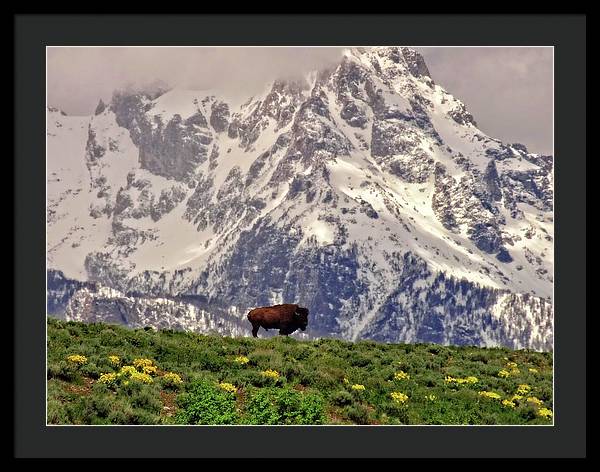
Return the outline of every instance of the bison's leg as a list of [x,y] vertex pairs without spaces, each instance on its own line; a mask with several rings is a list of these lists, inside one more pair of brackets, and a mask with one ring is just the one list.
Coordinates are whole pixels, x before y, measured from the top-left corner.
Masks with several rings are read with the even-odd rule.
[[252,332],[253,337],[257,338],[258,329],[259,331],[260,325],[258,324],[252,324],[253,327]]

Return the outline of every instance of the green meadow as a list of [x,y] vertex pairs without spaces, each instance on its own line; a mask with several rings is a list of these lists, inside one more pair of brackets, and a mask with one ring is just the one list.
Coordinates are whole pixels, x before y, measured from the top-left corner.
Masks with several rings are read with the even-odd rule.
[[523,350],[425,344],[387,344],[368,341],[350,342],[333,339],[298,341],[293,336],[258,339],[248,337],[236,338],[152,329],[130,329],[115,325],[68,322],[47,318],[47,424],[134,424],[138,425],[183,424],[226,425],[501,425],[517,424],[549,425],[553,423],[553,374],[552,354]]

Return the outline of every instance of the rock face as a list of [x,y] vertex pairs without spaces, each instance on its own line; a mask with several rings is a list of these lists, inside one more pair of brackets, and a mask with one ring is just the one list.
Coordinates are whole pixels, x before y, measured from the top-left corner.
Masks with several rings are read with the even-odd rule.
[[137,295],[128,295],[97,283],[82,283],[65,279],[61,272],[49,271],[48,281],[49,293],[49,309],[58,307],[58,302],[64,300],[60,288],[62,283],[71,289],[68,300],[61,311],[54,313],[68,320],[90,322],[100,322],[125,325],[135,328],[152,327],[158,329],[169,329],[191,331],[204,333],[211,332],[234,336],[244,335],[244,330],[236,313],[230,313],[219,311],[218,315],[212,314],[203,309],[205,301],[198,297],[188,297],[184,300],[178,299]]
[[48,312],[74,319],[120,323],[250,335],[244,314],[253,307],[279,303],[298,303],[310,309],[307,337],[330,336],[352,339],[508,346],[544,350],[553,349],[553,157],[531,154],[520,144],[504,144],[482,133],[462,103],[432,81],[423,57],[409,48],[386,47],[348,50],[336,68],[315,72],[306,82],[274,81],[263,93],[240,104],[222,94],[180,90],[145,92],[118,92],[91,117],[69,117],[48,109]]

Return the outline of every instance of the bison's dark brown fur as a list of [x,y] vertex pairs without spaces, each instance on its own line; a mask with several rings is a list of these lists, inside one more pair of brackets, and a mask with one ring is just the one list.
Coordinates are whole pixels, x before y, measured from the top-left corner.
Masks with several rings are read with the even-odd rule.
[[251,310],[248,314],[248,318],[252,325],[252,335],[256,338],[260,326],[267,330],[272,329],[279,329],[279,335],[289,335],[298,329],[305,330],[308,323],[308,309],[299,306],[295,304],[284,304],[268,307],[262,307]]

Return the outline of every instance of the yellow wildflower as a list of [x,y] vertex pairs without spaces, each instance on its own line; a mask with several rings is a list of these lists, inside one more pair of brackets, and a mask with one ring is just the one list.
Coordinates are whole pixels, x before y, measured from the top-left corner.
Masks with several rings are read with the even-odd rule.
[[360,391],[364,391],[365,390],[365,386],[361,384],[353,384],[351,388],[354,390]]
[[236,358],[235,356],[234,362],[243,365],[247,364],[249,362],[249,358],[245,356],[237,356]]
[[507,407],[513,408],[515,407],[515,403],[512,401],[508,400],[504,399],[506,400],[502,400],[502,405],[506,406]]
[[260,373],[264,376],[266,377],[275,379],[279,378],[279,374],[278,371],[269,369],[266,370]]
[[433,394],[429,394],[431,395],[426,395],[425,398],[427,400],[433,402],[437,399],[437,396]]
[[109,385],[114,383],[115,382],[117,378],[117,374],[113,373],[105,373],[101,375],[100,376],[98,380],[101,383]]
[[396,380],[406,380],[410,379],[410,375],[405,372],[401,370],[400,372],[395,373],[394,378]]
[[120,363],[120,359],[119,357],[115,355],[110,355],[112,356],[108,356],[108,358],[111,364],[116,365],[117,365]]
[[512,369],[516,369],[518,365],[516,364],[518,363],[512,362],[508,362],[506,365],[507,368]]
[[231,393],[235,393],[237,390],[237,389],[234,385],[230,383],[223,382],[219,384],[219,387],[224,390]]
[[446,376],[445,381],[448,383],[453,383],[461,385],[466,383],[471,384],[476,383],[478,382],[478,378],[473,376],[469,376],[465,378],[454,378],[450,376]]
[[140,358],[133,360],[133,365],[138,369],[142,370],[145,368],[143,367],[148,367],[153,366],[153,361],[150,359]]
[[522,395],[514,394],[511,399],[511,401],[520,401],[523,397]]
[[403,404],[407,402],[408,400],[408,396],[400,392],[392,392],[390,395],[395,403]]
[[181,384],[184,382],[183,381],[179,375],[173,372],[168,372],[163,375],[163,378],[167,383],[175,385]]
[[485,391],[481,391],[480,390],[479,395],[483,396],[487,398],[494,399],[501,399],[501,395],[498,394],[494,392]]
[[86,363],[87,361],[87,357],[82,355],[68,355],[67,360],[78,365],[82,365]]
[[349,380],[345,377],[344,376],[343,381],[345,384],[349,384]]
[[157,372],[157,367],[152,365],[145,365],[142,370],[144,374],[155,375]]
[[498,376],[502,378],[508,378],[510,374],[509,372],[503,369],[498,372]]
[[533,373],[537,373],[539,372],[538,369],[534,368],[529,368],[529,370],[528,368],[529,372]]
[[537,406],[539,406],[543,405],[543,402],[539,399],[536,397],[527,397],[527,402],[532,403]]
[[538,415],[544,418],[549,419],[553,416],[553,414],[551,410],[547,408],[542,408],[537,411],[537,413]]
[[128,366],[123,366],[120,370],[118,375],[121,376],[130,376],[135,373],[137,373],[137,371],[134,366],[126,365]]
[[517,389],[516,393],[520,395],[524,395],[528,394],[531,390],[531,388],[529,385],[525,384],[520,384]]
[[136,371],[136,372],[131,374],[130,378],[133,380],[138,381],[142,383],[149,384],[153,383],[153,379],[150,375],[145,373],[141,373]]

